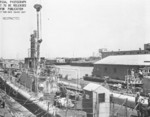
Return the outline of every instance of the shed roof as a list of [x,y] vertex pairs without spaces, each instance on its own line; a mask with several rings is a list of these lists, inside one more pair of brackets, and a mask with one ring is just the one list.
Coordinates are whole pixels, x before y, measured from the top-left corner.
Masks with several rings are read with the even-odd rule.
[[84,90],[93,91],[100,87],[102,85],[99,85],[94,83],[90,83],[83,88]]
[[142,65],[146,66],[150,66],[150,55],[119,55],[115,56],[109,56],[94,63],[95,64],[100,64],[115,65],[135,65],[144,66]]

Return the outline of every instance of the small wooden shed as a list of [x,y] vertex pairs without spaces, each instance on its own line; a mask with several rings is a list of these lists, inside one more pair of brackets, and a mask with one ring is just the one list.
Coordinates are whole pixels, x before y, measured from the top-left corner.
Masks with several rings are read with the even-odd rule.
[[87,112],[87,117],[109,117],[110,115],[110,91],[106,88],[103,86],[99,84],[91,83],[88,84],[88,85],[84,87],[84,94],[85,92],[82,103],[83,111]]

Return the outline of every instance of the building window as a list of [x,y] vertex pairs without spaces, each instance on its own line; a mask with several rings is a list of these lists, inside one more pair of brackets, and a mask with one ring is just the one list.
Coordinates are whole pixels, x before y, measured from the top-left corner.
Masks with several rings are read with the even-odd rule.
[[116,68],[113,69],[115,74],[116,72],[117,74],[117,69]]
[[105,102],[105,93],[101,93],[103,94],[98,94],[99,103]]

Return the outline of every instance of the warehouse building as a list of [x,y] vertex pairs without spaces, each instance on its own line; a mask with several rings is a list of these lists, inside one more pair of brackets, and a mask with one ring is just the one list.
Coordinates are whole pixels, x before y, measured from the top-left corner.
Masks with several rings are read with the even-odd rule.
[[138,68],[149,67],[150,65],[150,55],[148,54],[146,55],[123,55],[113,56],[109,56],[95,63],[94,63],[93,76],[102,77],[109,76],[111,78],[121,80],[125,80],[125,75],[129,74],[129,72],[132,68],[136,72],[140,69]]
[[100,52],[101,56],[102,59],[108,56],[117,55],[136,55],[141,54],[139,55],[144,54],[150,54],[150,43],[146,43],[148,44],[144,44],[144,47],[143,51],[140,47],[139,50],[128,50],[124,51],[126,50],[120,51],[122,50],[116,51],[107,51],[107,49],[99,49],[99,54]]

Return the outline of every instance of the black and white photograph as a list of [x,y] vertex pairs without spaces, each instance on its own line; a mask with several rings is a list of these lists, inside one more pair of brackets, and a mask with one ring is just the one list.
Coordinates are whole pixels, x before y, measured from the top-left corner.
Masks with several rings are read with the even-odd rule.
[[0,117],[150,117],[150,0],[0,0]]

